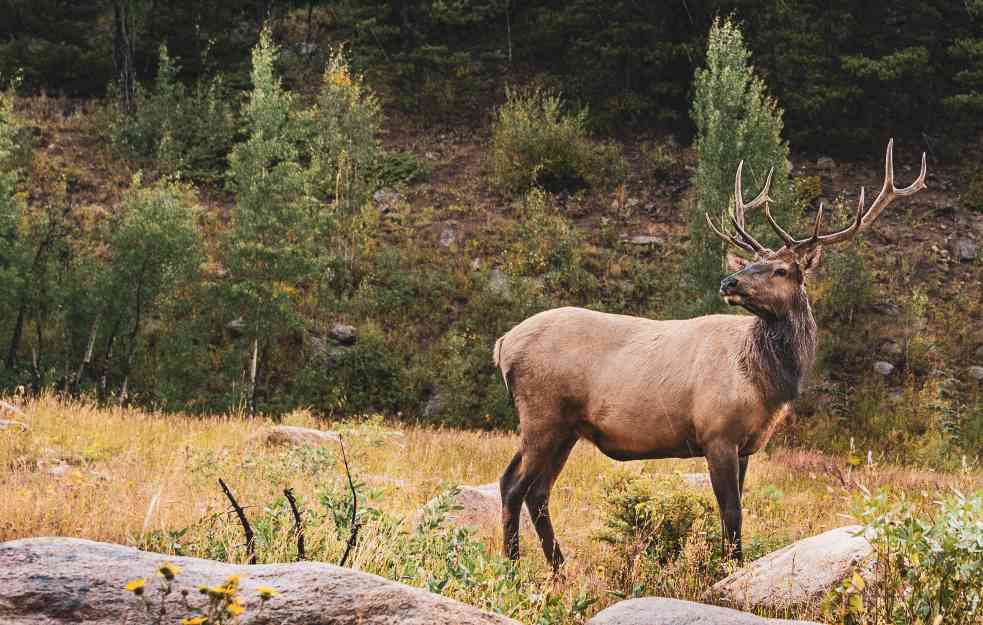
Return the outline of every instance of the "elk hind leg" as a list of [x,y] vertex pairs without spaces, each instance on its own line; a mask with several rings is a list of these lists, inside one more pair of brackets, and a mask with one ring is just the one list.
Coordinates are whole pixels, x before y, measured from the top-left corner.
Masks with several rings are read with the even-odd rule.
[[521,449],[515,454],[499,481],[502,502],[503,556],[515,560],[519,555],[519,536],[518,527],[524,492],[520,491],[517,483],[523,458],[523,453]]
[[533,482],[525,497],[525,501],[541,543],[545,558],[555,571],[560,568],[564,559],[554,532],[549,511],[549,504],[550,492],[572,449],[578,439],[577,435],[573,434],[561,442],[553,452],[549,463],[543,468],[535,482]]

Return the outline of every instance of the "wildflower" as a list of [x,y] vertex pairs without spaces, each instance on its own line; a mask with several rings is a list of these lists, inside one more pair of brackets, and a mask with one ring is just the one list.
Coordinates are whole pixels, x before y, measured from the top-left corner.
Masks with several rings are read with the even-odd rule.
[[158,569],[158,573],[167,581],[172,581],[181,570],[180,566],[170,563],[165,563]]
[[226,581],[224,586],[228,594],[234,594],[237,590],[240,579],[240,575],[233,575],[228,577]]
[[224,598],[226,596],[227,590],[225,586],[214,586],[216,587],[207,588],[206,591],[210,598],[217,600]]
[[262,601],[266,601],[279,594],[274,588],[267,586],[261,586],[256,589]]
[[135,595],[139,596],[143,595],[145,586],[145,578],[139,578],[130,581],[126,584],[125,589],[126,591],[133,592]]
[[210,590],[207,585],[199,585],[197,588],[198,592],[203,595],[209,594],[209,590]]
[[245,607],[240,603],[238,601],[234,601],[227,606],[226,609],[231,616],[237,617],[241,615],[245,611]]
[[199,615],[201,616],[185,618],[181,620],[181,625],[207,625],[209,621],[208,617],[203,615]]

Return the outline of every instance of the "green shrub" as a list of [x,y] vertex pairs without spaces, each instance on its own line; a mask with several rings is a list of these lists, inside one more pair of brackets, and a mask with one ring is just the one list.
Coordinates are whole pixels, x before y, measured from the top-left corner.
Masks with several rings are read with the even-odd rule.
[[793,179],[792,204],[796,211],[802,212],[811,207],[815,208],[819,199],[822,195],[822,189],[821,178],[818,176],[801,176]]
[[380,151],[375,161],[370,164],[368,171],[371,187],[380,187],[393,186],[399,184],[411,184],[425,181],[429,179],[432,172],[430,166],[426,163],[420,161],[412,152],[398,151]]
[[589,139],[587,129],[587,109],[571,112],[564,111],[560,96],[537,88],[523,91],[508,89],[506,102],[497,111],[492,130],[492,174],[494,182],[503,190],[515,194],[523,194],[535,186],[554,192],[563,190],[571,191],[586,187],[612,187],[624,177],[625,164],[615,144],[598,144]]
[[362,77],[353,73],[343,50],[339,47],[330,57],[322,78],[321,86],[316,103],[309,112],[313,133],[308,146],[310,162],[309,171],[311,183],[318,198],[333,198],[350,213],[360,207],[368,196],[371,169],[375,167],[379,152],[377,137],[381,122],[381,109],[377,99],[366,86]]
[[885,625],[949,623],[956,625],[978,623],[983,613],[983,499],[979,496],[965,497],[958,493],[939,503],[935,514],[921,515],[907,500],[892,500],[885,491],[859,499],[854,506],[854,516],[871,530],[872,562],[864,565],[873,569],[867,576],[863,566],[829,594],[823,602],[826,615],[833,622]]
[[[820,289],[821,296],[817,299],[817,310],[820,321],[838,321],[843,329],[852,325],[855,317],[871,303],[874,291],[873,278],[862,254],[864,243],[860,241],[827,254],[823,260],[824,282],[829,287]],[[845,340],[855,341],[854,331],[845,329],[841,331]]]
[[971,174],[968,187],[961,197],[962,204],[969,210],[983,213],[983,169],[979,169]]
[[157,79],[152,89],[141,86],[137,88],[136,110],[129,114],[121,109],[115,97],[102,126],[111,143],[126,156],[142,164],[153,164],[164,173],[177,173],[196,180],[213,181],[220,179],[226,168],[229,151],[236,137],[238,120],[233,93],[226,86],[220,75],[211,80],[199,79],[190,90],[177,78],[180,68],[169,55],[166,46],[162,45],[159,50]]
[[[755,76],[740,28],[731,19],[716,19],[710,31],[705,67],[696,71],[691,116],[697,129],[696,146],[699,159],[695,178],[696,200],[692,207],[690,220],[691,245],[684,269],[685,282],[693,292],[700,294],[706,306],[712,310],[722,305],[716,293],[721,275],[723,252],[721,241],[710,232],[705,222],[706,213],[719,220],[732,202],[735,175],[739,161],[744,161],[742,181],[746,196],[760,190],[771,167],[775,170],[770,196],[776,201],[775,218],[784,224],[788,214],[788,146],[781,138],[783,113],[774,99],[768,96],[762,79]],[[747,223],[753,235],[766,246],[778,239],[759,219]]]
[[[703,495],[686,488],[680,478],[653,478],[620,471],[609,477],[604,489],[605,526],[598,538],[612,547],[613,563],[609,573],[614,586],[623,594],[641,595],[664,590],[666,566],[672,564],[690,570],[676,579],[694,580],[707,576],[718,567],[720,560],[719,526],[713,502]],[[691,553],[695,548],[702,553],[694,570],[686,549]]]

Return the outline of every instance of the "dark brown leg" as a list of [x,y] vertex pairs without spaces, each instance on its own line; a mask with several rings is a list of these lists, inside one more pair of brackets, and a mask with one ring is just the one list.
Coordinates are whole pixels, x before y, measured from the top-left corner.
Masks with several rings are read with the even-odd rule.
[[739,490],[742,498],[743,496],[744,486],[745,482],[745,478],[748,466],[749,456],[743,456],[739,458]]
[[575,434],[558,447],[553,457],[526,494],[525,501],[541,543],[545,558],[554,570],[558,570],[563,563],[564,559],[554,533],[549,511],[549,501],[551,489],[578,439]]
[[515,455],[500,479],[500,492],[502,500],[503,548],[503,556],[515,560],[519,555],[519,541],[518,524],[524,492],[518,488],[517,479],[523,456],[521,449]]
[[731,557],[739,561],[742,559],[741,535],[742,515],[741,506],[741,471],[736,446],[728,445],[720,445],[707,450],[707,458],[712,486],[717,500],[723,527],[724,548],[732,547]]

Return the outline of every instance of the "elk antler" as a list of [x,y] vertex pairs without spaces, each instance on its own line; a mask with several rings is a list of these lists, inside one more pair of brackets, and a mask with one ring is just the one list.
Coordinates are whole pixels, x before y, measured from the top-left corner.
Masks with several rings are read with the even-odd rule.
[[926,155],[923,151],[920,174],[910,186],[900,189],[894,185],[893,138],[888,143],[885,159],[885,177],[881,191],[868,210],[864,211],[865,199],[864,188],[861,187],[856,217],[851,225],[839,231],[824,235],[819,234],[824,207],[820,203],[813,234],[809,239],[796,240],[781,229],[772,217],[766,204],[765,213],[769,222],[783,240],[786,248],[794,250],[809,248],[817,244],[830,245],[850,240],[860,232],[867,229],[877,219],[881,212],[897,198],[912,195],[926,187],[925,180],[927,172]]
[[747,209],[754,209],[762,205],[767,208],[767,204],[770,200],[769,194],[774,168],[770,169],[763,187],[757,197],[749,203],[744,203],[741,180],[743,165],[743,160],[739,163],[735,179],[735,207],[730,219],[738,234],[738,237],[717,229],[710,217],[709,213],[705,213],[706,220],[713,233],[726,243],[730,243],[752,254],[759,255],[770,251],[756,240],[745,230],[745,213]]

